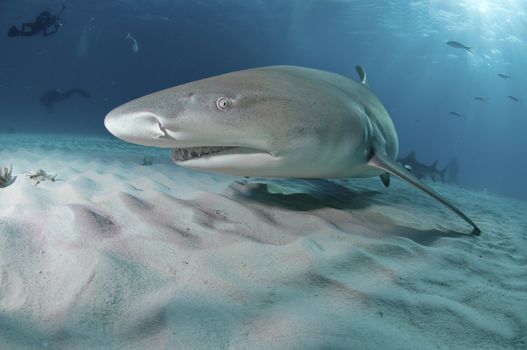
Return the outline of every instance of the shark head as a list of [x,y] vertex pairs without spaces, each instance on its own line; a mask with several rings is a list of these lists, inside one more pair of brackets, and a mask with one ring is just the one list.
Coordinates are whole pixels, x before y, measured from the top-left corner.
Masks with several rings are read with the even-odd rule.
[[[291,177],[310,176],[317,177],[330,168],[327,159],[320,159],[321,153],[324,158],[333,159],[336,167],[344,165],[338,163],[343,148],[338,146],[339,138],[352,139],[342,127],[334,128],[335,123],[325,123],[323,115],[341,115],[345,108],[328,90],[327,96],[318,88],[315,93],[313,88],[295,80],[294,74],[284,74],[287,70],[259,68],[226,74],[181,85],[154,93],[129,102],[111,111],[105,118],[105,126],[115,136],[129,142],[149,146],[173,148],[172,157],[176,164],[192,169],[248,176],[272,176]],[[311,170],[318,161],[322,164],[316,171]]]

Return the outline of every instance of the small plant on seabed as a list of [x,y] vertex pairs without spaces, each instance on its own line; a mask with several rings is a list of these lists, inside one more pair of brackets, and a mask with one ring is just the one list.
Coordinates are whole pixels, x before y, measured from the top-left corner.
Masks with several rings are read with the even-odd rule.
[[141,165],[144,166],[149,166],[153,164],[153,157],[149,156],[145,156]]
[[14,180],[12,176],[12,164],[9,168],[5,166],[0,169],[0,188],[3,188],[9,186],[13,181]]
[[26,174],[28,178],[33,181],[35,186],[39,184],[40,182],[45,181],[50,181],[54,182],[57,181],[56,177],[58,176],[56,175],[51,175],[47,174],[44,170],[40,169],[35,169]]

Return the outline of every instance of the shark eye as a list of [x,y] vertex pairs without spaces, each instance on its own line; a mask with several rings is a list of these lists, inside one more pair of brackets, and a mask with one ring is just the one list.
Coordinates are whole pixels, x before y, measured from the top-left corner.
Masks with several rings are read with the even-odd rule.
[[231,105],[231,101],[229,98],[225,97],[221,97],[217,99],[216,104],[217,108],[220,110],[228,110]]

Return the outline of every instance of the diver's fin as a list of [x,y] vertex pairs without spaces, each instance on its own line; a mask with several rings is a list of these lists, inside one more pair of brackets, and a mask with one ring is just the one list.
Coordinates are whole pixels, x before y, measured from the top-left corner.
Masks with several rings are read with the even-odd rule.
[[21,34],[20,33],[20,32],[17,27],[13,25],[13,26],[10,27],[8,31],[8,36],[11,37],[15,37]]
[[443,204],[455,213],[473,227],[472,234],[474,235],[478,235],[482,232],[471,219],[467,217],[464,213],[441,196],[429,187],[417,179],[416,177],[394,161],[390,160],[385,154],[374,153],[372,157],[368,160],[368,165],[385,171],[404,180],[423,191]]
[[359,65],[358,64],[355,68],[357,73],[358,73],[360,79],[362,84],[368,86],[367,79],[366,71]]
[[385,187],[389,187],[390,183],[390,174],[388,173],[384,173],[380,175],[380,178]]

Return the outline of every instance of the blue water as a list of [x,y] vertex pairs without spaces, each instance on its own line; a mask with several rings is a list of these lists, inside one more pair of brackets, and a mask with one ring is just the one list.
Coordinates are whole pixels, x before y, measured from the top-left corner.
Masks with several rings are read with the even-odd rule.
[[[126,101],[174,85],[235,70],[266,65],[287,64],[306,66],[337,72],[355,78],[354,66],[359,63],[367,70],[371,87],[385,104],[397,127],[402,155],[416,149],[418,159],[430,163],[437,159],[442,167],[455,156],[460,164],[459,180],[461,185],[480,191],[484,190],[520,198],[527,199],[527,148],[526,144],[527,120],[527,2],[523,0],[431,0],[427,1],[335,0],[249,0],[64,1],[63,24],[56,35],[8,38],[6,34],[10,26],[33,20],[44,8],[56,14],[63,2],[0,0],[0,29],[4,31],[0,38],[0,132],[92,134],[106,134],[103,123],[105,113]],[[40,102],[43,92],[52,89],[68,90],[75,86],[91,93],[90,99],[75,95],[48,111]],[[445,45],[448,40],[456,40],[472,47],[473,53]],[[128,32],[137,40],[140,50],[134,53]],[[488,103],[475,101],[473,96],[489,97]],[[450,110],[463,114],[466,118],[451,116]],[[497,77],[498,72],[511,76],[508,80]],[[508,95],[519,97],[519,102],[509,100]]]

